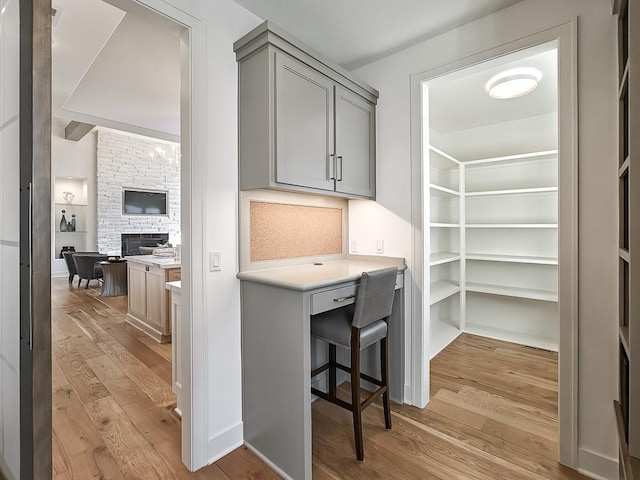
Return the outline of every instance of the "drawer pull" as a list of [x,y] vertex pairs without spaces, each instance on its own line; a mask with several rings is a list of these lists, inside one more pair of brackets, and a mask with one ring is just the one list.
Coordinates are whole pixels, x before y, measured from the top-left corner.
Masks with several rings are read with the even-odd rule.
[[350,299],[355,298],[356,295],[354,294],[348,296],[336,298],[333,299],[334,302],[339,303]]

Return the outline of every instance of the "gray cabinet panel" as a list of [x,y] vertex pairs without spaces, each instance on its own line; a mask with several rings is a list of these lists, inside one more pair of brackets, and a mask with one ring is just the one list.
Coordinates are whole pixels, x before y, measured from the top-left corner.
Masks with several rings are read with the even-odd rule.
[[[291,38],[271,30],[272,25],[267,22],[235,44],[239,68],[239,181],[241,190],[265,188],[352,198],[375,198],[375,104],[378,91],[353,80],[340,68],[313,57],[303,46],[295,44]],[[335,179],[339,170],[340,180]]]
[[370,197],[375,197],[375,107],[361,97],[341,87],[336,87],[335,103],[336,107],[336,144],[335,153],[337,160],[336,185],[336,191]]
[[334,142],[334,107],[333,92],[334,84],[325,76],[305,66],[301,62],[276,51],[276,68],[275,72],[276,84],[275,108],[276,112],[276,182],[328,190],[334,190],[332,170],[333,164],[331,156]]

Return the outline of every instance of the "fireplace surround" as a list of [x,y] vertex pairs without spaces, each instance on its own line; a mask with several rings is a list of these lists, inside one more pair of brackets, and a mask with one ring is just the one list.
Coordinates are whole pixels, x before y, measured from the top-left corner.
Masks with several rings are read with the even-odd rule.
[[138,247],[151,247],[168,243],[169,237],[169,233],[140,233],[132,234],[129,233],[125,234],[121,234],[121,256],[125,256],[142,255]]

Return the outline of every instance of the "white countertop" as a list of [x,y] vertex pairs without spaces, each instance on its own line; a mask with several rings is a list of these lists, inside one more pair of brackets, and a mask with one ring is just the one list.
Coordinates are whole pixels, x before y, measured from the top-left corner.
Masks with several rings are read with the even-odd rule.
[[173,282],[168,282],[164,285],[166,289],[176,293],[181,293],[181,281],[171,281]]
[[153,266],[158,266],[165,269],[173,268],[177,268],[181,267],[181,262],[175,258],[167,258],[155,257],[152,255],[138,255],[134,256],[128,256],[124,258],[129,262]]
[[359,279],[363,273],[391,266],[398,266],[399,270],[404,270],[406,266],[403,258],[362,256],[362,260],[353,255],[344,260],[323,262],[319,265],[313,263],[287,267],[239,272],[237,276],[240,280],[266,284],[296,290],[305,291]]

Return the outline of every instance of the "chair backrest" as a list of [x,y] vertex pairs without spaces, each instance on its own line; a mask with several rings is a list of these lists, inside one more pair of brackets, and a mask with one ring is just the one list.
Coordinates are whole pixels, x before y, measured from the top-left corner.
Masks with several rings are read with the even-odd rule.
[[96,276],[95,263],[108,259],[108,255],[100,254],[77,253],[73,255],[74,264],[75,263],[78,275],[83,279],[93,279],[97,278]]
[[391,314],[395,290],[395,284],[398,270],[396,266],[369,272],[363,272],[357,294],[353,319],[352,326],[358,328],[363,328],[372,323],[387,317]]
[[66,251],[62,252],[68,271],[70,275],[73,274],[77,274],[77,270],[75,264],[73,260],[73,255],[76,254],[93,253],[97,254],[99,252],[90,251],[92,252],[81,252],[69,251]]

